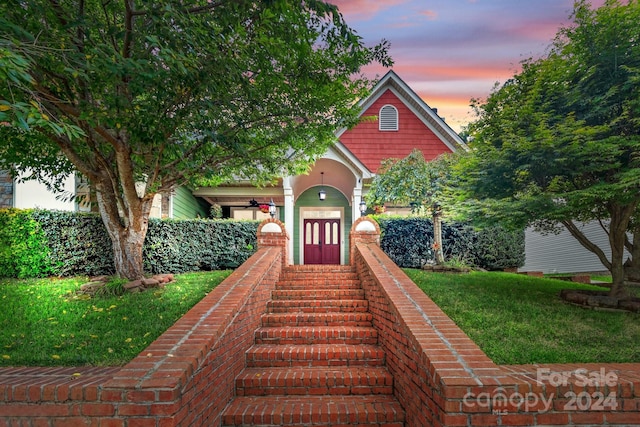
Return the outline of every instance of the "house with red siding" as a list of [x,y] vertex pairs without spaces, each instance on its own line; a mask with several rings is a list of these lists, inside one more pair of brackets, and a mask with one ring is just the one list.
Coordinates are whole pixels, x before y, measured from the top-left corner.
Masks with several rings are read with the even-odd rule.
[[[169,195],[157,195],[151,217],[182,219],[208,216],[209,206],[214,206],[226,218],[261,220],[269,217],[267,206],[272,200],[276,207],[276,215],[283,222],[290,237],[288,250],[289,262],[296,264],[348,264],[350,226],[360,215],[368,186],[385,158],[404,158],[415,148],[420,149],[428,161],[441,154],[468,149],[463,141],[427,103],[423,100],[393,71],[389,71],[377,84],[366,99],[361,100],[361,123],[350,129],[338,129],[336,133],[337,141],[310,168],[306,174],[282,177],[272,186],[257,188],[250,182],[239,181],[218,187],[191,189],[179,188]],[[0,173],[0,207],[35,208],[73,210],[92,210],[92,206],[82,205],[74,201],[61,202],[59,195],[49,193],[44,185],[32,181],[20,182]],[[80,194],[82,188],[77,177],[71,176],[65,188],[68,193]]]
[[288,250],[289,262],[296,264],[348,264],[349,232],[352,224],[361,214],[360,210],[366,200],[367,187],[377,172],[383,159],[405,157],[415,148],[420,149],[428,161],[442,154],[468,149],[464,142],[427,103],[423,100],[393,71],[389,71],[377,84],[367,98],[360,101],[362,122],[350,129],[337,130],[337,142],[313,164],[307,174],[281,178],[274,186],[258,189],[246,181],[213,188],[201,188],[194,191],[193,195],[206,199],[209,203],[221,206],[225,215],[236,219],[262,219],[270,214],[259,209],[273,200],[278,218],[283,221],[290,237]]
[[[276,206],[276,215],[283,222],[290,237],[288,251],[289,262],[296,264],[348,264],[349,232],[352,224],[360,215],[361,204],[366,201],[367,188],[385,158],[404,158],[415,148],[420,149],[427,160],[432,160],[441,154],[468,149],[464,142],[427,103],[423,100],[393,71],[389,71],[376,85],[368,97],[360,102],[362,121],[354,128],[336,130],[337,142],[318,158],[306,174],[280,178],[275,185],[257,189],[251,182],[240,181],[217,187],[196,189],[178,188],[171,194],[157,196],[151,213],[153,217],[183,219],[209,216],[210,207],[214,205],[226,218],[261,220],[269,217],[268,205],[272,200]],[[526,263],[519,271],[570,272],[603,270],[597,257],[583,248],[571,237],[565,234],[546,236],[529,229],[526,233]],[[58,195],[48,193],[44,185],[33,182],[21,182],[0,171],[0,207],[39,208],[74,210],[91,210],[91,206],[82,206],[74,201],[60,201]],[[608,248],[607,239],[595,224],[584,224],[584,231],[603,248]],[[68,192],[81,193],[83,187],[77,177],[71,176],[66,186]]]

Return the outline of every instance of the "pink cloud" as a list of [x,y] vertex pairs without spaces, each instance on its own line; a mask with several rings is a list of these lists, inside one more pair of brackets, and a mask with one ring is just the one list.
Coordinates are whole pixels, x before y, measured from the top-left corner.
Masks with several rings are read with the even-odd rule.
[[[362,36],[365,43],[373,44],[384,38],[391,42],[390,53],[394,61],[394,71],[421,97],[431,106],[438,108],[440,114],[456,130],[473,120],[469,104],[471,98],[487,98],[496,82],[500,84],[521,70],[522,60],[544,56],[560,27],[570,24],[574,0],[537,0],[533,2],[506,0],[468,0],[464,1],[426,0],[334,0],[350,25]],[[363,69],[364,74],[372,79],[383,75],[389,70],[374,64]],[[607,0],[591,0],[592,9],[599,7]]]
[[434,20],[438,17],[438,13],[436,11],[430,10],[423,10],[418,12],[421,15],[425,16],[430,20]]
[[355,21],[366,20],[376,15],[380,12],[393,7],[401,5],[408,2],[408,0],[334,0],[329,2],[337,6],[340,12],[344,15],[349,15],[349,21]]

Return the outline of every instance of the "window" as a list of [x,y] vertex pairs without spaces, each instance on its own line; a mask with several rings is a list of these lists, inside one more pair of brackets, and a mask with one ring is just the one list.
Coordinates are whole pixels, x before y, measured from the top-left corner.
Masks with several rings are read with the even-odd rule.
[[257,209],[251,209],[235,207],[230,208],[230,214],[231,218],[239,220],[262,220],[270,218],[270,214],[262,212]]
[[397,131],[399,127],[398,124],[398,112],[396,108],[392,105],[386,105],[383,106],[380,110],[379,115],[379,131]]

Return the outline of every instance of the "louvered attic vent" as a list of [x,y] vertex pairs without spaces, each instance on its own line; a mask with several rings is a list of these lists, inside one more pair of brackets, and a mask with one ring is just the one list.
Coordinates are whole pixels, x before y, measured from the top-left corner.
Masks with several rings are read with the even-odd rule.
[[385,105],[380,109],[379,116],[379,131],[398,131],[398,111],[394,106],[390,105]]

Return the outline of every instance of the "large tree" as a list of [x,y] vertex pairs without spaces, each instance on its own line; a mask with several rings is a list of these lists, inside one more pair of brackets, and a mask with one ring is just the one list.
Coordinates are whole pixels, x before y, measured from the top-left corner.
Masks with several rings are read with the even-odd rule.
[[148,2],[129,0],[4,0],[0,6],[0,123],[0,167],[53,183],[66,174],[77,172],[86,177],[95,191],[100,214],[113,243],[116,274],[132,279],[143,276],[142,249],[154,195],[183,185],[218,184],[239,175],[260,182],[302,170],[333,141],[336,127],[353,125],[359,113],[356,101],[372,84],[359,73],[362,66],[376,60],[388,67],[387,42],[367,48],[358,35],[346,24],[336,7],[318,0],[222,1],[207,0]]
[[[560,224],[583,246],[597,256],[613,277],[612,296],[625,295],[624,280],[640,280],[640,235],[638,206],[640,202],[640,25],[640,1],[607,0],[603,6],[594,10],[587,0],[575,2],[572,24],[560,30],[545,57],[524,61],[521,72],[493,91],[486,101],[475,104],[479,119],[469,127],[473,135],[472,154],[465,165],[470,193],[486,216],[520,226],[533,225],[546,230]],[[610,253],[598,246],[583,233],[579,223],[596,220],[608,235]]]

